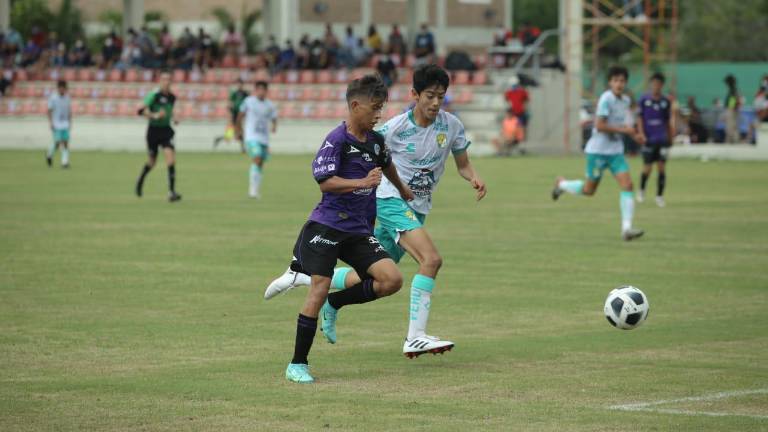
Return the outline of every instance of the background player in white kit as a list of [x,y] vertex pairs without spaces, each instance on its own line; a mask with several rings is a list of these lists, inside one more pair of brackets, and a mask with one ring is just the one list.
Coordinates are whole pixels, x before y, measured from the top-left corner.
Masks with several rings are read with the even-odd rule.
[[[449,85],[449,78],[446,72],[436,65],[426,65],[414,70],[412,96],[416,105],[412,109],[389,120],[378,130],[384,137],[401,180],[410,187],[416,198],[409,202],[404,201],[390,181],[383,180],[377,191],[377,208],[379,224],[374,231],[376,238],[397,263],[407,251],[419,264],[419,269],[412,279],[408,333],[402,352],[410,358],[426,353],[440,353],[451,349],[455,344],[426,334],[426,330],[436,276],[442,264],[442,258],[423,225],[432,205],[432,195],[444,171],[449,153],[453,155],[459,174],[468,181],[477,192],[476,198],[480,201],[486,194],[485,184],[478,176],[469,160],[467,149],[470,143],[466,138],[463,124],[457,117],[440,109]],[[269,285],[265,294],[266,299],[295,286],[308,284],[309,277],[289,271]],[[335,269],[331,288],[344,289],[360,283],[360,278],[353,269],[343,267]],[[327,303],[322,312],[324,334],[332,343],[336,340],[335,323],[336,311],[329,311]]]
[[237,122],[243,133],[247,152],[252,161],[250,168],[249,183],[249,196],[253,198],[259,198],[262,173],[264,163],[269,159],[269,133],[276,133],[277,123],[277,111],[272,101],[266,99],[268,85],[267,81],[256,81],[253,94],[247,97],[240,106]]
[[61,160],[62,168],[69,168],[69,150],[68,146],[70,138],[70,133],[72,125],[72,117],[71,100],[68,94],[66,81],[60,80],[57,84],[57,90],[50,95],[48,99],[48,115],[49,123],[53,136],[53,141],[46,155],[46,160],[49,167],[52,166],[53,157],[57,148],[61,145]]

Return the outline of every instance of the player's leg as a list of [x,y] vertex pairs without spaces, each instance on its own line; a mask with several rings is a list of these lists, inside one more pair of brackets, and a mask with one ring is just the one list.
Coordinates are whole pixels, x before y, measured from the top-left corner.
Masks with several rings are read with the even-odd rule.
[[49,167],[52,167],[53,158],[58,147],[60,143],[60,135],[58,130],[54,129],[52,132],[53,138],[52,142],[48,149],[46,153],[46,162]]
[[593,154],[586,154],[586,180],[568,180],[562,177],[557,177],[551,195],[553,200],[557,200],[563,193],[569,193],[573,195],[593,196],[599,185],[603,171],[607,166],[605,159],[602,156]]
[[653,165],[656,159],[656,151],[655,146],[647,144],[643,146],[641,151],[643,160],[643,166],[640,179],[640,190],[639,190],[636,198],[638,202],[643,203],[645,196],[647,182],[652,171]]
[[175,148],[171,143],[167,143],[163,148],[165,160],[167,168],[169,194],[169,202],[175,202],[181,200],[181,195],[176,192],[175,186],[176,180],[175,159]]
[[336,343],[336,322],[339,309],[346,305],[366,303],[396,293],[402,286],[402,275],[394,262],[382,246],[374,236],[367,236],[353,235],[341,242],[339,258],[350,265],[358,275],[365,275],[359,283],[346,289],[330,293],[322,311],[323,322],[322,327],[324,335],[330,343]]
[[620,195],[621,227],[622,238],[626,241],[632,240],[641,236],[644,234],[643,230],[633,228],[633,221],[635,204],[634,200],[633,185],[629,171],[629,167],[623,155],[619,154],[612,157],[610,164],[611,171],[618,183],[621,190]]
[[658,177],[657,182],[657,187],[656,202],[659,207],[665,207],[665,201],[663,196],[666,184],[666,164],[667,156],[670,148],[665,146],[660,149],[660,156],[657,162],[657,173]]
[[143,194],[143,186],[145,179],[147,175],[154,166],[156,162],[158,151],[158,145],[148,140],[148,156],[147,161],[142,168],[142,170],[136,184],[135,188],[135,192],[138,197],[141,197]]
[[67,139],[62,141],[61,144],[61,158],[62,168],[69,168],[69,150],[68,143],[69,145],[68,136]]
[[246,146],[248,154],[251,159],[249,174],[249,196],[252,198],[260,198],[260,188],[262,176],[262,169],[267,153],[267,147],[254,140],[246,142]]

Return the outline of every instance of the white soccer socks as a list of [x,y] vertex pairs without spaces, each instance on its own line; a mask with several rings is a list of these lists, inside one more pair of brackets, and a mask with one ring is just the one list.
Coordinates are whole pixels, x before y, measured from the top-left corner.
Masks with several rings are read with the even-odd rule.
[[417,337],[425,335],[428,321],[431,302],[431,296],[435,283],[434,279],[417,273],[413,278],[411,288],[409,314],[409,325],[407,338],[410,340]]
[[621,191],[620,194],[621,223],[622,229],[622,233],[632,228],[632,222],[634,213],[634,209],[635,205],[633,197],[633,192],[629,191]]

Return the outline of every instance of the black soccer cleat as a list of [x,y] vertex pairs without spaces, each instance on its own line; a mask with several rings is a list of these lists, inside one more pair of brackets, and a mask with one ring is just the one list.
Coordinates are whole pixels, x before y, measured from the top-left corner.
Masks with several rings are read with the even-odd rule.
[[137,182],[135,188],[135,193],[137,197],[141,198],[143,194],[143,184],[139,182]]
[[631,241],[638,238],[642,237],[644,235],[644,231],[640,229],[637,229],[631,228],[622,232],[622,239],[625,241]]
[[52,167],[52,157],[49,157],[47,154],[46,157],[46,162],[48,167]]
[[69,169],[70,167],[70,165],[69,164],[66,164],[62,165],[62,168],[65,169]]
[[559,188],[559,184],[563,179],[563,177],[560,177],[556,178],[554,186],[552,190],[551,195],[553,201],[557,201],[558,199],[564,192],[563,190]]
[[182,199],[182,196],[179,194],[175,192],[172,192],[169,194],[168,201],[171,202],[171,203],[179,201]]

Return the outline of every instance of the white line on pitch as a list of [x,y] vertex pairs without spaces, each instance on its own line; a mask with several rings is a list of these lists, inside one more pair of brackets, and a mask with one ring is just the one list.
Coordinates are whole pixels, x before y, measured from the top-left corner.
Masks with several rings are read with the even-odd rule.
[[762,388],[762,389],[744,390],[721,392],[708,395],[654,401],[650,402],[635,403],[615,405],[607,407],[612,410],[655,412],[673,414],[697,415],[716,416],[737,416],[764,419],[768,419],[768,415],[759,415],[728,413],[697,411],[670,409],[651,408],[660,405],[687,402],[697,402],[708,401],[758,394],[768,394],[768,388]]

